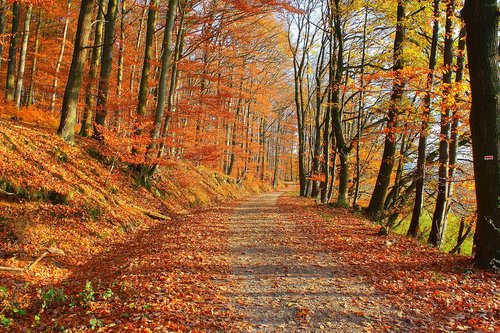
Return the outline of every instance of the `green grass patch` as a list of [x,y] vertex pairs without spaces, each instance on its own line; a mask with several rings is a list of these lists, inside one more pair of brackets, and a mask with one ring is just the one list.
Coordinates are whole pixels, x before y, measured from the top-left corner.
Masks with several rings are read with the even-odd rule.
[[[441,249],[444,252],[449,252],[456,246],[458,234],[460,226],[460,219],[450,213],[448,220],[445,236]],[[432,215],[428,212],[423,212],[420,222],[420,235],[419,240],[424,243],[427,242],[431,228],[432,222]],[[472,253],[473,239],[473,235],[472,231],[462,245],[461,250],[461,254],[470,256]],[[407,217],[392,230],[398,234],[406,235],[411,219],[411,215]]]

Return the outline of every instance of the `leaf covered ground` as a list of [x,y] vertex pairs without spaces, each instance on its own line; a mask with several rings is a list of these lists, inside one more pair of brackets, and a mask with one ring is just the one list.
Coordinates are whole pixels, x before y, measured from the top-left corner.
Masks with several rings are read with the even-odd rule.
[[[182,164],[172,164],[161,173],[154,188],[147,190],[135,183],[129,169],[98,153],[102,147],[88,139],[69,147],[49,131],[0,119],[0,266],[24,267],[50,246],[62,249],[66,256],[49,255],[30,271],[23,274],[0,273],[0,330],[8,332],[125,332],[355,332],[360,331],[387,332],[496,332],[500,330],[499,276],[497,272],[477,270],[468,257],[447,255],[400,236],[378,236],[378,227],[346,210],[318,205],[313,201],[296,197],[292,192],[261,195],[211,208],[197,208],[248,193],[247,189],[209,171]],[[150,209],[173,217],[170,221],[152,220],[133,206]]]
[[264,194],[231,204],[178,216],[170,222],[157,224],[136,234],[126,242],[111,247],[78,266],[56,283],[37,282],[36,275],[29,281],[37,287],[29,307],[13,315],[10,331],[31,331],[110,332],[334,332],[341,330],[347,332],[450,332],[454,331],[483,332],[496,332],[500,327],[498,320],[500,307],[498,276],[494,272],[476,270],[468,258],[447,255],[398,236],[379,236],[377,227],[345,210],[318,206],[311,200],[299,198],[288,193],[283,196]]

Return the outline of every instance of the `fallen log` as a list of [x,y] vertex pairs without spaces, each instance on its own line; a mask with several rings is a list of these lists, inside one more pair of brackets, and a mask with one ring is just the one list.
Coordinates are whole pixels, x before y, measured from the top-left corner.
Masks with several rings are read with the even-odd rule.
[[35,260],[25,267],[23,268],[12,267],[0,266],[0,271],[4,271],[19,274],[25,273],[33,268],[44,258],[49,254],[61,255],[65,255],[64,251],[60,249],[52,247],[50,247],[36,258]]
[[12,273],[20,274],[25,272],[25,270],[24,268],[8,267],[4,266],[0,266],[0,271],[4,271]]
[[130,205],[132,208],[142,213],[151,218],[161,220],[171,220],[171,218],[162,214],[139,207],[138,206]]

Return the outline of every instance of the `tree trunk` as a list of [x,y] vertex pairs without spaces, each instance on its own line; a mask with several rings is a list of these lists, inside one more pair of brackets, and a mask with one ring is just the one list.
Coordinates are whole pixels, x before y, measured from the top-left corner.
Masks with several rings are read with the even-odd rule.
[[360,150],[361,146],[360,144],[362,132],[362,123],[364,104],[364,77],[366,57],[366,40],[367,34],[368,12],[368,6],[365,6],[364,22],[363,27],[362,52],[361,60],[360,87],[361,88],[358,105],[357,133],[356,136],[356,180],[353,203],[353,207],[357,206],[357,201],[359,197],[360,182],[361,174],[361,159]]
[[59,123],[58,133],[64,140],[71,143],[74,142],[74,128],[76,123],[78,100],[81,88],[84,65],[87,58],[87,48],[86,48],[91,30],[92,17],[94,6],[94,0],[82,0],[80,10],[76,34],[75,38],[73,55],[66,87],[63,100],[60,124]]
[[[429,244],[439,248],[442,243],[446,228],[447,221],[448,185],[449,157],[449,143],[451,127],[451,123],[450,119],[451,111],[449,106],[445,106],[444,110],[441,113],[441,125],[439,147],[439,154],[438,187],[436,203],[432,223],[431,230],[428,241]],[[444,55],[444,65],[445,71],[443,75],[444,94],[447,96],[453,95],[451,86],[453,70],[453,28],[454,0],[448,0],[446,6],[446,21],[445,32]]]
[[158,0],[151,0],[149,6],[147,24],[147,28],[145,40],[145,50],[142,71],[140,83],[139,88],[138,97],[137,116],[144,116],[146,112],[149,78],[151,66],[154,56],[154,36],[156,27],[157,15],[158,4]]
[[122,94],[123,75],[124,71],[124,64],[125,42],[126,37],[125,34],[125,30],[127,10],[127,5],[126,0],[122,0],[120,15],[120,33],[119,56],[118,62],[117,81],[117,94],[118,98],[121,98]]
[[340,0],[335,0],[335,8],[333,12],[334,29],[336,42],[337,52],[336,66],[333,87],[332,108],[331,106],[333,131],[335,137],[336,147],[340,162],[339,177],[339,184],[337,202],[339,205],[343,206],[347,204],[349,169],[348,161],[350,150],[346,142],[344,129],[342,125],[342,103],[340,99],[340,89],[344,68],[344,38],[342,30]]
[[23,36],[21,45],[19,66],[16,86],[15,95],[15,99],[17,108],[19,109],[21,105],[21,100],[24,76],[26,64],[26,57],[28,46],[29,37],[30,29],[30,24],[32,13],[32,5],[28,5],[25,15]]
[[[152,152],[156,156],[155,152],[157,145],[157,141],[160,135],[161,127],[164,116],[167,99],[167,83],[170,70],[170,63],[172,51],[171,49],[172,33],[174,26],[177,9],[177,4],[178,0],[169,0],[164,37],[162,47],[161,67],[160,76],[158,84],[158,100],[154,120],[153,129],[150,135],[151,139],[151,143],[147,149],[146,156],[151,156]],[[145,184],[149,184],[149,179],[152,175],[154,169],[146,166],[146,168],[142,170],[142,178]]]
[[1,69],[2,65],[3,43],[4,45],[5,35],[6,15],[7,8],[6,7],[6,0],[1,0],[0,3],[0,71]]
[[500,195],[500,106],[499,100],[500,86],[498,67],[498,8],[496,0],[466,0],[462,15],[466,23],[467,35],[467,48],[469,69],[471,81],[472,105],[470,117],[471,134],[473,148],[477,206],[477,223],[475,235],[475,245],[476,249],[475,260],[482,267],[500,266],[500,206],[498,202]]
[[367,211],[371,215],[378,218],[382,212],[385,199],[387,193],[394,164],[394,158],[396,151],[397,140],[396,139],[398,123],[398,117],[400,110],[403,95],[404,83],[400,71],[404,69],[403,48],[403,44],[405,37],[405,9],[404,0],[398,0],[397,13],[397,23],[394,44],[393,62],[394,80],[391,97],[391,105],[388,112],[387,119],[387,132],[384,144],[384,149],[377,179]]
[[[322,113],[324,96],[322,88],[322,81],[324,76],[325,68],[324,64],[325,60],[325,56],[328,39],[329,37],[325,31],[322,38],[319,54],[319,58],[315,73],[316,89],[316,109],[314,126],[315,134],[312,173],[315,174],[319,174],[321,170],[321,148],[322,144],[321,129],[322,131],[321,117]],[[312,186],[311,197],[317,197],[320,193],[320,181],[314,180]]]
[[39,10],[38,15],[36,30],[35,35],[34,50],[32,62],[31,67],[30,79],[30,83],[28,93],[28,97],[26,103],[27,106],[30,106],[34,104],[34,98],[35,76],[37,68],[38,56],[39,49],[40,45],[40,34],[42,18]]
[[81,127],[79,133],[79,135],[86,137],[90,137],[92,132],[93,112],[95,101],[98,71],[101,59],[101,55],[103,39],[104,17],[104,13],[106,9],[106,0],[99,0],[97,19],[95,27],[93,46],[91,57],[91,62],[87,82],[85,89],[85,106],[83,114]]
[[[458,149],[460,118],[458,114],[459,108],[454,106],[451,118],[451,130],[449,146],[449,163],[448,180],[448,199],[452,196],[454,180],[454,173],[456,166],[458,153]],[[465,44],[466,34],[465,25],[462,25],[459,36],[457,52],[456,73],[455,82],[458,83],[462,82],[464,74],[465,62]],[[461,98],[458,94],[455,97],[455,101]]]
[[64,24],[63,34],[60,51],[56,65],[55,72],[54,80],[53,81],[52,94],[50,106],[50,110],[53,111],[55,108],[55,103],[57,95],[58,83],[58,77],[63,59],[65,50],[67,35],[69,23],[70,10],[71,6],[71,0],[68,0],[67,5],[67,10],[65,19]]
[[101,68],[99,80],[97,99],[95,121],[93,137],[99,140],[103,140],[102,128],[105,124],[108,110],[107,103],[109,92],[109,83],[112,69],[113,59],[113,52],[115,32],[118,4],[118,0],[109,0],[107,10],[105,16],[103,44],[101,63]]
[[12,26],[10,40],[8,62],[7,72],[6,93],[6,97],[7,101],[14,101],[15,96],[16,78],[16,55],[17,47],[20,16],[20,3],[17,1],[12,4]]
[[[185,28],[184,24],[185,20],[185,9],[182,5],[180,9],[181,10],[179,23],[174,50],[174,61],[173,61],[168,92],[166,110],[167,108],[165,119],[162,127],[161,134],[161,140],[157,156],[159,158],[161,158],[163,154],[165,146],[165,142],[167,135],[169,123],[175,108],[177,91],[178,84],[180,73],[178,66],[180,59],[181,61],[183,50],[184,44]],[[155,164],[154,169],[158,168]]]
[[431,107],[431,93],[433,88],[434,74],[436,64],[437,50],[439,35],[439,11],[440,0],[434,0],[434,15],[433,30],[429,60],[429,72],[427,77],[426,90],[426,94],[424,100],[422,119],[421,127],[419,135],[418,152],[416,171],[416,183],[415,198],[410,225],[407,234],[408,236],[415,237],[419,234],[419,226],[423,204],[425,180],[425,166],[428,134],[429,128],[429,118]]
[[[143,12],[140,19],[138,35],[137,36],[137,41],[135,45],[136,50],[137,50],[141,47],[142,43],[142,36],[144,28],[144,24],[147,11],[147,6],[144,6]],[[130,81],[129,88],[132,95],[134,93],[135,85],[135,75],[137,66],[138,58],[137,56],[132,67],[130,77]]]

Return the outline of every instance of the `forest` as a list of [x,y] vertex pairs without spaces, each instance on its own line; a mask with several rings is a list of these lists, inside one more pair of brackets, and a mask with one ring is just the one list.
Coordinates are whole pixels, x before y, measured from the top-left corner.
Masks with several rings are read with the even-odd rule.
[[[0,0],[0,83],[4,84],[0,109],[0,330],[64,331],[72,327],[86,331],[126,331],[132,327],[141,332],[251,332],[256,326],[264,332],[409,331],[461,331],[492,332],[499,328],[500,300],[497,287],[500,265],[500,107],[498,3],[493,0],[250,0]],[[276,291],[273,297],[287,305],[279,308],[253,295],[234,301],[227,286],[212,281],[242,276],[241,294],[263,291],[253,283],[280,283],[260,280],[249,267],[264,265],[275,267],[272,273],[304,275],[286,256],[281,244],[294,253],[339,252],[330,262],[317,255],[303,265],[316,268],[310,279],[297,284],[319,286],[317,267],[332,265],[364,280],[358,292],[380,313],[374,314],[353,300],[351,312],[360,319],[349,323],[321,314],[315,296],[303,304]],[[148,291],[160,282],[172,286],[171,304]],[[143,314],[136,321],[118,314],[154,310],[152,296],[158,310],[169,314],[166,319]],[[398,299],[404,291],[430,312],[414,313]],[[232,306],[224,307],[224,296],[237,305],[252,324],[242,324]],[[388,310],[387,303],[416,318],[407,322]],[[392,278],[378,279],[371,266],[392,270]],[[264,312],[288,318],[281,327],[273,318],[261,319]],[[368,292],[372,286],[387,298],[382,301]],[[300,234],[315,240],[317,247],[301,242]],[[249,250],[264,245],[268,248],[247,258]],[[438,287],[422,295],[425,282]],[[344,285],[345,290],[357,288],[352,280]],[[332,298],[330,304],[351,302]],[[363,235],[370,235],[361,249]],[[281,288],[295,288],[288,281]]]

